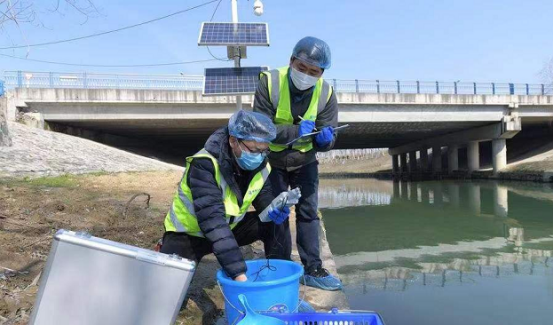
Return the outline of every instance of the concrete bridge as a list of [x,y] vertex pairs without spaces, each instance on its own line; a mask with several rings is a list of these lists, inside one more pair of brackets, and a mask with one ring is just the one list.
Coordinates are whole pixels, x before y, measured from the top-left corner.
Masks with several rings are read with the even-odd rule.
[[[487,88],[488,94],[481,94],[477,83],[471,83],[464,88],[456,83],[448,88],[438,83],[417,83],[405,93],[398,93],[403,85],[386,88],[384,83],[372,81],[372,88],[366,85],[360,90],[360,81],[354,81],[355,87],[341,85],[336,82],[339,105],[339,123],[352,125],[340,134],[336,149],[355,148],[390,148],[395,172],[441,171],[443,167],[439,154],[429,161],[429,150],[440,153],[445,146],[448,151],[448,171],[459,170],[458,151],[467,148],[467,169],[471,171],[479,169],[479,142],[492,141],[493,166],[495,171],[501,170],[506,164],[506,141],[524,129],[540,126],[552,127],[552,97],[544,86],[505,84],[505,87],[498,85]],[[8,118],[14,120],[19,113],[31,113],[43,124],[55,130],[91,137],[100,134],[109,134],[115,139],[132,139],[136,142],[153,142],[186,151],[193,151],[200,147],[210,133],[225,122],[235,110],[235,97],[203,97],[200,90],[134,89],[132,85],[122,89],[110,89],[113,84],[85,88],[83,80],[80,86],[69,85],[65,88],[49,88],[50,84],[18,83],[6,90]],[[243,103],[246,109],[251,106],[252,96],[243,96]],[[94,79],[88,77],[88,85]]]

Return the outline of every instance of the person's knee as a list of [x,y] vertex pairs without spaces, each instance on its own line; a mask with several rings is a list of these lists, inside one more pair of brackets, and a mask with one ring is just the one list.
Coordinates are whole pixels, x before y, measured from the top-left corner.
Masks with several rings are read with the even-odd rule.
[[310,199],[302,201],[295,207],[296,215],[296,222],[307,222],[315,220],[319,220],[317,205],[317,198]]

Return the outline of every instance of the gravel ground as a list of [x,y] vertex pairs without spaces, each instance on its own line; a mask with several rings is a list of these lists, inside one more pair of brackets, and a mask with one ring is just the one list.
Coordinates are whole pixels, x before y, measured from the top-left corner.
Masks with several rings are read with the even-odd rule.
[[13,177],[30,176],[34,177],[97,172],[149,171],[154,170],[182,170],[181,167],[137,155],[85,139],[64,134],[39,129],[12,122],[8,122],[11,137],[13,145],[9,147],[0,147],[0,177]]

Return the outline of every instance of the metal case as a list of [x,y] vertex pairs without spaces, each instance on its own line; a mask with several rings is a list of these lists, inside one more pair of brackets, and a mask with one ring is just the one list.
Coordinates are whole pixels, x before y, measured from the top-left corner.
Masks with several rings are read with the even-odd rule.
[[76,324],[87,325],[101,325],[173,324],[181,307],[195,270],[195,262],[173,255],[168,255],[99,238],[93,237],[88,234],[63,230],[59,230],[54,237],[53,244],[42,277],[30,324],[41,325],[72,325]]

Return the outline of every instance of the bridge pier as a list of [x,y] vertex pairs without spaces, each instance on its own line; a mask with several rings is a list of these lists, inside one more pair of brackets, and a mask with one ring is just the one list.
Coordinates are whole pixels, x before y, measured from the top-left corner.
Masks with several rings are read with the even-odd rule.
[[427,147],[425,147],[420,150],[420,171],[423,172],[427,172],[429,168],[429,162],[428,151]]
[[457,170],[459,169],[458,154],[459,145],[451,145],[449,146],[448,147],[448,173],[452,173]]
[[409,171],[410,173],[414,173],[417,172],[417,162],[416,151],[410,151],[409,154]]
[[478,170],[480,166],[479,161],[479,142],[477,141],[472,141],[468,143],[467,148],[468,172],[472,172]]
[[442,147],[440,146],[433,146],[432,149],[432,172],[434,173],[438,173],[442,172]]
[[492,142],[493,173],[496,174],[505,168],[507,164],[507,156],[506,143],[506,139],[493,139]]
[[407,154],[405,153],[401,153],[400,156],[400,172],[403,173],[407,172]]

